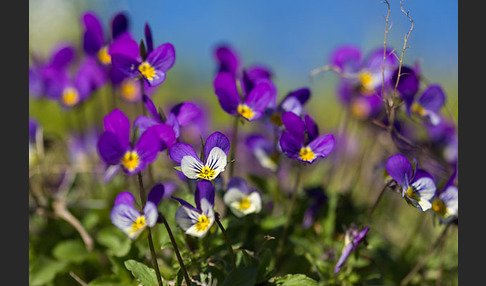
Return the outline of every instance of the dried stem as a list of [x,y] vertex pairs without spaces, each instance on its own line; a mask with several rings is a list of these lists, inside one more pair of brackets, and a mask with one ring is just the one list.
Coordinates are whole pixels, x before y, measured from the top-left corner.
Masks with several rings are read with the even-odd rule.
[[92,250],[94,245],[93,240],[91,237],[76,217],[75,217],[67,210],[65,201],[54,201],[52,204],[54,210],[54,214],[58,217],[64,220],[73,226],[77,230],[81,237],[84,243],[87,250],[90,251]]

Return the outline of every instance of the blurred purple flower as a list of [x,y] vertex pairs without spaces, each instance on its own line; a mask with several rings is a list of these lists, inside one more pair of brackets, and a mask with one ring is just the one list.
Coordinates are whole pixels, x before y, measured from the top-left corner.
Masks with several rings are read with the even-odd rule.
[[334,135],[330,134],[319,136],[319,132],[318,127],[311,117],[306,114],[302,120],[299,116],[292,112],[287,112],[282,115],[282,120],[286,131],[280,136],[280,146],[282,151],[287,157],[309,163],[313,163],[319,157],[325,158],[333,151],[335,143]]
[[458,187],[454,185],[454,181],[457,175],[457,167],[453,173],[448,180],[441,189],[437,191],[434,198],[432,200],[432,209],[437,215],[441,223],[448,223],[457,217],[458,211]]
[[253,213],[257,213],[261,211],[262,205],[262,201],[260,193],[255,189],[248,186],[245,180],[239,177],[232,177],[228,183],[226,192],[225,193],[223,199],[224,202],[235,216],[240,217]]
[[304,216],[302,224],[303,228],[306,229],[312,226],[316,220],[319,213],[322,208],[328,199],[322,187],[314,187],[306,190],[306,195],[310,200],[310,204],[306,210]]
[[335,267],[334,273],[336,276],[348,258],[351,253],[356,250],[360,242],[364,240],[369,230],[368,226],[363,229],[364,230],[359,231],[357,227],[353,224],[346,230],[345,235],[345,243],[338,261]]

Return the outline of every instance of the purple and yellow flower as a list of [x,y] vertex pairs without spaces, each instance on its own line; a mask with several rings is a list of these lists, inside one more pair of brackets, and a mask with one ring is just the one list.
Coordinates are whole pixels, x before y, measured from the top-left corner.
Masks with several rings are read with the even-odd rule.
[[148,96],[144,95],[143,99],[146,108],[150,116],[151,117],[142,115],[137,117],[134,122],[134,125],[138,127],[141,132],[150,127],[159,124],[169,124],[173,129],[177,140],[180,135],[180,128],[189,124],[195,121],[201,116],[201,112],[197,105],[191,102],[183,102],[178,104],[171,109],[169,114],[166,118],[158,111],[153,102]]
[[179,198],[171,197],[181,203],[181,205],[177,210],[175,216],[177,224],[179,225],[186,234],[197,237],[203,237],[209,230],[215,221],[214,202],[215,192],[213,184],[208,181],[203,180],[198,182],[195,193],[195,201],[196,207],[195,207],[184,200]]
[[386,165],[386,169],[388,173],[399,185],[402,189],[401,193],[403,198],[404,196],[409,203],[421,211],[424,212],[432,207],[431,199],[433,198],[436,190],[436,186],[432,177],[427,171],[421,169],[417,169],[417,166],[413,167],[409,160],[403,154],[397,154],[388,158]]
[[300,116],[303,115],[305,103],[310,99],[311,95],[310,89],[306,87],[303,87],[298,89],[291,91],[274,107],[270,107],[265,111],[265,115],[271,122],[277,126],[282,126],[281,115],[286,112],[292,112]]
[[[163,44],[154,49],[150,48],[153,44],[149,43],[149,49],[145,58],[137,57],[132,56],[120,53],[112,53],[112,62],[113,66],[126,76],[132,78],[137,78],[141,77],[146,81],[149,86],[156,86],[160,84],[165,80],[167,71],[171,69],[175,62],[175,51],[174,46],[170,43]],[[149,40],[151,43],[151,36]]]
[[135,197],[129,192],[123,192],[119,193],[115,200],[114,205],[111,211],[110,215],[112,223],[126,234],[131,240],[135,240],[139,236],[142,231],[148,227],[153,227],[157,223],[158,217],[158,211],[157,207],[164,195],[165,190],[163,184],[156,184],[149,193],[146,203],[141,212],[135,208]]
[[193,147],[191,145],[184,143],[176,143],[169,148],[169,155],[172,160],[180,164],[180,170],[188,179],[201,179],[210,181],[215,179],[220,173],[224,171],[227,164],[227,155],[230,149],[230,143],[227,137],[223,134],[219,132],[215,132],[209,135],[204,144],[203,157],[200,159]]
[[268,106],[276,97],[276,91],[271,81],[267,79],[261,79],[256,82],[250,92],[241,97],[238,90],[235,76],[227,72],[219,72],[214,79],[213,86],[219,102],[223,110],[229,114],[240,116],[249,121],[255,120],[261,117]]
[[357,227],[353,224],[347,229],[345,233],[345,237],[344,246],[342,250],[341,255],[335,267],[334,274],[337,275],[341,268],[347,260],[350,254],[355,251],[358,246],[360,242],[364,240],[369,230],[368,226],[363,229],[364,230],[359,231]]
[[319,157],[326,158],[332,151],[335,144],[334,136],[330,134],[319,136],[318,126],[309,115],[305,115],[303,120],[299,116],[292,112],[287,112],[282,115],[282,121],[285,127],[285,132],[283,132],[280,138],[280,146],[282,151],[287,157],[311,164]]
[[248,186],[245,180],[239,177],[232,177],[228,183],[227,190],[224,195],[223,200],[235,216],[242,217],[252,213],[257,213],[261,211],[262,205],[262,201],[260,193],[255,189]]
[[454,185],[454,181],[458,172],[456,168],[453,173],[449,179],[441,189],[437,192],[432,200],[432,209],[438,216],[441,223],[448,223],[457,217],[458,213],[458,188]]
[[143,132],[138,140],[133,144],[130,143],[130,122],[126,115],[117,108],[104,117],[104,124],[105,132],[100,136],[97,146],[100,157],[109,165],[114,165],[119,166],[128,174],[133,174],[141,172],[145,167],[156,159],[158,152],[166,149],[175,142],[175,136],[171,127],[164,124],[160,124],[149,128]]
[[[406,111],[408,115],[414,114],[426,120],[426,122],[434,126],[440,123],[441,118],[439,114],[440,109],[444,106],[446,98],[445,93],[441,86],[437,84],[431,84],[426,87],[416,99],[416,95],[418,92],[420,84],[420,77],[414,68],[404,66],[401,69],[401,74],[397,88],[405,103]],[[398,69],[391,78],[392,82],[396,82],[398,71]]]
[[262,166],[272,171],[276,171],[278,167],[275,156],[275,151],[273,150],[273,146],[271,142],[267,138],[260,134],[252,134],[247,137],[245,142],[247,147],[260,164]]

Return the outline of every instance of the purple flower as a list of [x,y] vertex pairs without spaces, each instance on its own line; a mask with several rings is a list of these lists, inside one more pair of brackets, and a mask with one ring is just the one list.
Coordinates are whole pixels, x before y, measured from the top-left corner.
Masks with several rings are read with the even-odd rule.
[[147,129],[134,144],[130,144],[130,124],[129,120],[123,112],[118,109],[116,109],[104,117],[104,124],[105,132],[100,136],[97,146],[100,157],[109,165],[119,165],[128,174],[133,174],[141,172],[145,167],[156,159],[158,152],[166,149],[175,142],[175,136],[171,126],[160,124]]
[[147,201],[141,213],[134,207],[135,200],[134,196],[129,192],[123,192],[119,193],[115,200],[114,205],[110,214],[111,220],[114,225],[121,230],[132,240],[136,239],[145,228],[152,227],[157,223],[158,215],[157,207],[164,195],[165,190],[163,184],[156,184],[149,193]]
[[245,142],[247,147],[249,148],[253,155],[257,160],[263,167],[271,170],[272,171],[276,171],[278,167],[276,160],[273,156],[274,152],[272,144],[267,138],[260,134],[252,134],[247,137]]
[[366,236],[369,230],[368,226],[363,229],[364,230],[359,231],[357,227],[353,224],[346,230],[345,237],[345,241],[344,246],[342,250],[341,255],[335,267],[334,273],[336,275],[347,260],[350,254],[355,251],[359,244]]
[[458,188],[454,185],[454,181],[456,177],[457,173],[457,167],[453,173],[448,180],[440,190],[438,190],[435,196],[432,200],[432,209],[438,216],[441,223],[448,223],[457,217],[458,211]]
[[240,66],[240,59],[236,51],[227,45],[220,45],[215,49],[214,53],[214,57],[218,63],[218,72],[227,72],[235,76],[238,74]]
[[310,199],[310,204],[305,212],[302,224],[303,228],[308,228],[313,225],[316,220],[319,213],[323,206],[327,201],[328,199],[322,187],[314,187],[316,188],[307,189],[306,194]]
[[186,234],[197,237],[203,237],[215,222],[214,202],[215,192],[213,184],[208,181],[203,180],[198,182],[195,193],[195,200],[196,208],[181,198],[171,197],[181,203],[181,205],[177,210],[175,216],[176,222]]
[[319,136],[318,126],[308,114],[302,119],[293,112],[287,112],[282,115],[282,120],[286,130],[280,137],[280,146],[282,151],[287,157],[309,163],[313,163],[319,157],[326,158],[332,151],[335,144],[334,136],[330,134]]
[[112,53],[112,62],[114,67],[127,77],[134,78],[142,77],[146,81],[149,86],[156,86],[160,84],[165,80],[167,71],[172,68],[175,62],[175,50],[173,45],[169,43],[163,44],[154,49],[153,48],[151,33],[147,24],[145,30],[146,39],[148,43],[148,48],[146,57],[141,58],[119,53]]
[[424,170],[413,168],[409,160],[403,154],[397,154],[388,158],[386,165],[386,169],[388,173],[402,188],[402,197],[406,198],[407,202],[411,204],[422,212],[426,211],[432,207],[431,200],[436,192],[436,186],[432,177],[429,173]]
[[227,164],[227,155],[230,149],[230,143],[227,137],[223,134],[219,132],[213,132],[206,140],[204,146],[203,155],[204,157],[200,159],[191,145],[184,143],[176,143],[171,147],[169,149],[169,155],[172,160],[180,164],[180,170],[187,178],[192,179],[214,180],[220,173],[224,171]]
[[[440,85],[436,84],[432,84],[423,90],[417,99],[416,94],[418,93],[420,82],[420,77],[414,68],[404,66],[401,70],[401,75],[398,83],[397,88],[405,103],[406,111],[409,116],[413,113],[426,120],[426,122],[434,126],[440,123],[441,118],[438,113],[445,103],[446,98],[445,93]],[[394,84],[397,79],[398,71],[397,69],[391,79]]]
[[214,79],[213,86],[219,102],[224,111],[231,115],[238,115],[249,121],[255,120],[261,117],[263,113],[270,103],[275,100],[276,94],[276,90],[272,82],[268,79],[261,79],[257,81],[252,89],[242,97],[240,95],[236,83],[236,79],[233,74],[226,72],[219,72]]
[[224,195],[223,200],[224,202],[230,209],[235,216],[240,217],[253,213],[257,213],[261,211],[262,203],[261,195],[256,189],[248,187],[248,186],[245,180],[239,177],[232,177],[228,183],[227,190]]
[[201,114],[200,110],[194,103],[190,102],[184,102],[180,103],[173,107],[164,122],[163,115],[158,112],[152,100],[148,96],[144,95],[143,99],[146,108],[150,116],[145,116],[143,115],[136,118],[134,125],[138,127],[141,132],[142,132],[149,127],[159,124],[163,124],[164,123],[171,126],[173,128],[176,138],[179,138],[180,134],[180,128],[189,124],[200,118]]

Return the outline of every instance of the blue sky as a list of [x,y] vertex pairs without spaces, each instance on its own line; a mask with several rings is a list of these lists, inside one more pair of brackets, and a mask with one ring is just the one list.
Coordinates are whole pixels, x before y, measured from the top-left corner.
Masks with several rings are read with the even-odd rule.
[[[91,0],[84,2],[80,10],[89,9],[97,13],[106,25],[116,12],[125,11],[130,18],[130,28],[136,39],[142,39],[144,25],[147,21],[151,27],[156,45],[170,41],[176,48],[177,59],[175,68],[192,72],[193,79],[202,82],[210,79],[215,66],[211,53],[218,43],[228,43],[237,49],[245,65],[260,63],[270,66],[274,71],[279,82],[286,83],[291,82],[296,86],[309,84],[309,71],[327,63],[331,51],[340,44],[353,44],[363,49],[364,53],[383,44],[387,6],[380,0],[319,1],[255,0],[238,1],[208,0],[185,0],[175,1],[153,0],[116,0],[100,1]],[[419,60],[426,76],[431,82],[447,79],[448,85],[457,86],[458,53],[458,1],[404,0],[404,8],[414,20],[414,29],[410,37],[404,60],[405,64]],[[409,19],[400,11],[400,0],[391,0],[390,29],[388,36],[388,45],[401,50],[404,38],[410,27]]]

